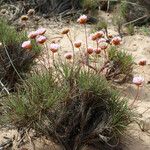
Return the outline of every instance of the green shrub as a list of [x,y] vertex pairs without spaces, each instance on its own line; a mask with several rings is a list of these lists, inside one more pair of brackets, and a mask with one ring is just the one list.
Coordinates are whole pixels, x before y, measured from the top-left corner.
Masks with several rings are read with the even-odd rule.
[[132,74],[133,69],[133,65],[134,63],[132,55],[129,54],[123,50],[119,50],[115,47],[112,46],[108,51],[108,55],[110,62],[110,67],[107,73],[106,74],[106,78],[109,79],[115,78],[119,78],[119,75],[124,75],[124,78],[121,80],[124,81]]
[[133,24],[129,24],[127,27],[127,33],[130,35],[134,35],[135,31],[134,30],[134,25]]
[[105,29],[106,33],[107,31],[108,26],[106,21],[101,21],[99,22],[95,25],[94,24],[94,29],[93,27],[92,32],[95,32],[100,30]]
[[[6,122],[19,128],[30,128],[35,129],[37,133],[42,133],[49,138],[51,138],[60,145],[67,150],[74,149],[78,149],[86,145],[93,145],[93,141],[95,141],[94,144],[97,147],[109,148],[118,142],[122,134],[123,134],[131,120],[131,113],[127,105],[127,100],[121,99],[117,91],[114,91],[104,78],[97,74],[93,72],[82,71],[79,67],[69,73],[68,65],[64,64],[61,68],[57,69],[57,74],[49,72],[42,74],[33,74],[24,84],[21,88],[19,87],[17,93],[4,98],[2,104],[2,113],[1,120],[4,124]],[[119,147],[121,143],[119,143],[114,147]]]
[[127,0],[124,1],[121,1],[120,4],[120,8],[119,12],[122,17],[125,17],[127,13],[128,9],[127,5],[128,6]]
[[145,36],[149,36],[150,34],[150,28],[147,26],[143,26],[140,28],[140,32],[142,32]]
[[1,20],[0,21],[0,41],[2,44],[2,46],[0,46],[0,79],[5,86],[10,90],[14,90],[15,84],[25,77],[25,73],[29,72],[31,70],[31,66],[33,66],[34,62],[34,60],[38,55],[40,51],[40,48],[33,43],[33,47],[32,51],[28,51],[23,49],[21,46],[22,42],[26,40],[27,38],[26,33],[22,32],[16,32],[16,30],[12,27],[9,26],[5,21]]
[[39,122],[42,119],[38,117],[41,112],[42,117],[44,113],[46,113],[49,108],[56,102],[59,100],[63,99],[63,95],[67,92],[65,92],[65,87],[61,88],[56,84],[52,75],[50,72],[46,72],[48,73],[38,74],[40,75],[35,74],[30,77],[25,82],[24,80],[23,86],[20,86],[16,89],[18,89],[16,93],[9,96],[6,100],[4,99],[2,103],[3,103],[4,108],[3,108],[6,112],[4,115],[4,119],[3,121],[16,126],[19,127],[23,127],[27,126],[32,125]]

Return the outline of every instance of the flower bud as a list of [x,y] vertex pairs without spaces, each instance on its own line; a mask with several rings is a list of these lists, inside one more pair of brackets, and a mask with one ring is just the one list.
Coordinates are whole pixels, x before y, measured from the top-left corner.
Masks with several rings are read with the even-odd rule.
[[93,48],[89,46],[87,49],[87,53],[90,54],[92,54],[94,50],[93,49]]
[[71,30],[67,28],[65,29],[60,33],[63,34],[69,34],[67,33]]
[[50,50],[54,53],[56,53],[60,47],[58,44],[52,43],[49,48],[50,48]]
[[64,56],[65,58],[69,60],[72,59],[73,55],[71,52],[67,52]]
[[80,41],[76,41],[75,43],[74,41],[74,45],[76,48],[80,48],[81,46],[81,42]]
[[36,42],[40,44],[44,44],[46,42],[47,38],[44,36],[39,36],[36,40]]
[[32,49],[31,41],[24,41],[22,44],[22,48],[27,49]]
[[81,15],[77,21],[78,23],[82,24],[86,24],[87,20],[87,16],[85,15]]

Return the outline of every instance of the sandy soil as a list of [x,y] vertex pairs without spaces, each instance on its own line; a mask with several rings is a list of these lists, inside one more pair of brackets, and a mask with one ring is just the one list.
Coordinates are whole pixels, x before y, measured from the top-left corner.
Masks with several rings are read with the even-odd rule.
[[[137,123],[132,123],[128,129],[127,134],[125,137],[126,144],[129,148],[129,150],[150,150],[150,84],[148,84],[148,81],[150,81],[150,37],[145,36],[140,34],[137,34],[132,36],[127,36],[123,38],[122,48],[123,48],[134,56],[136,64],[140,59],[144,59],[143,58],[147,60],[147,65],[143,67],[140,67],[137,65],[134,66],[134,75],[140,75],[144,76],[145,80],[144,86],[141,88],[140,92],[140,96],[138,100],[135,105],[135,108],[133,108],[138,116]],[[61,29],[64,27],[63,24],[46,22],[44,23],[45,22],[41,23],[44,24],[48,30],[46,34],[49,38],[53,38],[53,37],[57,36]],[[84,29],[80,26],[75,24],[71,24],[69,25],[65,25],[65,27],[69,27],[71,30],[73,40],[74,39],[84,41],[85,37],[84,33]],[[132,84],[127,83],[129,84],[124,84],[123,86],[119,87],[124,95],[124,96],[128,97],[130,103],[132,102],[136,93],[136,87]],[[40,139],[35,140],[36,150],[52,150],[53,146],[50,142],[45,140],[44,142]],[[7,129],[3,129],[1,130],[0,131],[0,144],[6,141],[7,140],[3,137],[8,137],[12,138],[15,134],[16,136],[16,132],[15,130],[11,130],[7,131]],[[65,38],[60,42],[62,46],[62,51],[69,51],[71,50],[71,46],[72,45],[68,44],[68,40],[69,39]],[[110,27],[109,32],[113,34],[118,33],[111,28]],[[90,31],[91,26],[88,26],[87,30]],[[31,149],[29,145],[24,146],[29,149]],[[89,43],[92,44],[94,43]]]

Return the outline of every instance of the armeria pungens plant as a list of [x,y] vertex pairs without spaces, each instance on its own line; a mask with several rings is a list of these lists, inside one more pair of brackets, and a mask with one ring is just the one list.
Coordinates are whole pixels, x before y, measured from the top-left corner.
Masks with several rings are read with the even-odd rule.
[[[59,53],[61,46],[55,41],[49,42],[48,38],[43,34],[47,31],[43,28],[41,28],[28,34],[29,40],[23,42],[22,47],[28,51],[32,46],[32,40],[39,45],[45,46],[49,60],[49,67],[45,66],[43,72],[37,68],[30,75],[27,80],[24,80],[23,85],[19,85],[16,93],[12,93],[2,99],[0,110],[2,114],[0,119],[3,124],[9,123],[19,129],[22,128],[34,129],[37,133],[41,133],[52,140],[66,150],[79,150],[86,146],[91,146],[105,150],[118,150],[123,149],[121,139],[132,119],[132,112],[125,99],[120,96],[119,92],[113,89],[110,83],[106,80],[109,75],[119,69],[121,74],[131,71],[132,61],[132,57],[119,50],[119,46],[121,42],[121,38],[117,36],[107,35],[103,30],[92,34],[88,37],[86,25],[87,19],[87,15],[83,15],[76,21],[83,26],[85,33],[85,48],[82,41],[73,41],[69,33],[70,29],[63,29],[62,34],[68,38],[72,47],[72,51],[68,51],[63,56]],[[140,82],[138,78],[133,81],[136,85]],[[89,39],[93,41],[94,46],[90,46]],[[78,48],[79,53],[75,52]]]

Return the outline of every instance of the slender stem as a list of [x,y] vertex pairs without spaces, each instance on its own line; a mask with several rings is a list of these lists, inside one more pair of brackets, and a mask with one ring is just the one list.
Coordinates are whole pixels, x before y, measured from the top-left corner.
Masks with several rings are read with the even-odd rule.
[[[86,50],[88,49],[88,44],[87,33],[86,24],[84,25],[85,33],[86,45],[85,55],[86,63],[88,66],[89,64],[89,56],[90,55],[86,54]],[[88,73],[89,71],[89,66],[88,68]]]
[[86,24],[84,25],[85,33],[86,45],[86,50],[88,47],[88,42],[87,33]]
[[104,49],[104,53],[106,60],[107,61],[108,61],[108,57],[106,49]]
[[105,61],[103,65],[98,72],[99,73],[103,72],[104,69],[108,67],[108,65],[109,61],[106,61],[106,63]]
[[105,34],[107,38],[108,39],[109,39],[108,32],[107,26],[105,29]]
[[45,47],[47,51],[48,59],[49,57],[48,47],[46,43],[44,43]]
[[137,90],[134,100],[131,105],[131,107],[132,107],[137,99],[138,99],[139,95],[140,86],[137,86]]
[[94,58],[94,63],[96,69],[96,65],[97,57],[97,53]]
[[99,46],[98,40],[96,40],[97,50]]
[[73,42],[71,38],[68,34],[66,34],[71,44],[73,53],[73,67],[74,65],[74,61],[75,57],[74,59],[75,55],[74,53],[75,49],[74,51],[74,46]]
[[71,44],[73,52],[73,56],[74,54],[74,45],[72,39],[68,36],[70,35],[66,34]]
[[79,46],[78,50],[79,48],[79,53],[82,57],[81,49]]
[[45,43],[45,47],[47,51],[47,55],[48,63],[49,66],[47,67],[50,67],[50,58],[49,51],[47,43]]
[[[8,58],[9,58],[10,62],[16,73],[21,80],[23,80],[22,78],[18,72],[16,68],[13,63],[8,52],[5,44],[4,44],[4,48]],[[3,42],[4,43],[4,42]]]
[[53,66],[55,62],[54,57],[54,53],[52,51],[52,54]]

